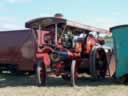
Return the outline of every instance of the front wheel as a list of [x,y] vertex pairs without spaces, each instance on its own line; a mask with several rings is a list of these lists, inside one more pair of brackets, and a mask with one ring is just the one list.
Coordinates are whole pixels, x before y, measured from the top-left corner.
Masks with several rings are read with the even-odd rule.
[[78,78],[77,66],[75,65],[77,65],[76,60],[73,60],[71,64],[71,82],[72,86],[75,86]]
[[44,64],[42,60],[41,60],[37,61],[36,73],[37,75],[37,81],[39,86],[44,85],[42,86],[46,85],[46,69]]

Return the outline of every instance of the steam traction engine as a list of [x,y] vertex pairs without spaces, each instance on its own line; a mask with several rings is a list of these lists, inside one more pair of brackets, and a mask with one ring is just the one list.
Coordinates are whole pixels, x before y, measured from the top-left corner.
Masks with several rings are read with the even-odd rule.
[[91,75],[92,77],[97,78],[105,78],[106,73],[108,64],[107,61],[106,53],[103,47],[101,46],[104,44],[104,40],[100,38],[96,37],[89,33],[93,33],[94,31],[98,33],[105,33],[105,34],[109,33],[108,31],[90,26],[81,24],[75,22],[69,21],[65,19],[52,17],[47,17],[45,18],[40,18],[32,20],[26,23],[26,27],[32,29],[36,39],[37,43],[37,49],[36,58],[37,56],[36,68],[38,84],[41,85],[45,85],[47,80],[47,72],[48,68],[51,72],[56,74],[56,76],[60,76],[61,75],[64,80],[71,80],[71,84],[74,86],[76,83],[78,78],[78,74],[85,72]]

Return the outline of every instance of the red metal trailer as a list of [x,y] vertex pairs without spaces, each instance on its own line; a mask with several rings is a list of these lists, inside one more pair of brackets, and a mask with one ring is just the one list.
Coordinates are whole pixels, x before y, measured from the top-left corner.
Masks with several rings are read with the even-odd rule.
[[21,30],[5,31],[1,31],[0,34],[0,69],[1,71],[7,69],[7,70],[10,69],[12,71],[14,71],[19,70],[17,71],[31,72],[35,69],[33,69],[34,64],[36,57],[35,59],[36,48],[36,44],[34,34],[32,31],[33,30],[28,29],[30,30]]

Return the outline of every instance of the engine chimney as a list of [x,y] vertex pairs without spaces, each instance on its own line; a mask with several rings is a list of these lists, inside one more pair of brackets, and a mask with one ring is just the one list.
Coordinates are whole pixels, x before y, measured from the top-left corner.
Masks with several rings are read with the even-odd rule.
[[57,13],[53,16],[56,18],[63,18],[63,14],[59,13]]

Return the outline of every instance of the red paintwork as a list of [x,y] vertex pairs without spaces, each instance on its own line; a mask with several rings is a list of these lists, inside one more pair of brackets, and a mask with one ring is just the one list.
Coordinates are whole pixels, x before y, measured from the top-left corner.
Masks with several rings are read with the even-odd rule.
[[85,46],[84,44],[85,48],[85,52],[84,50],[85,54],[88,54],[89,55],[92,49],[96,44],[97,43],[95,38],[91,35],[89,35],[87,39]]
[[[38,46],[36,56],[37,59],[43,59],[43,62],[46,66],[50,66],[51,61],[50,60],[49,54],[48,54],[50,51],[52,51],[52,48],[48,47],[44,45],[47,45],[47,42],[44,39],[46,35],[51,35],[49,34],[49,31],[44,31],[44,30],[41,30],[41,31],[37,30],[37,46]],[[45,47],[44,47],[45,46]]]
[[43,31],[37,30],[37,44],[40,45],[45,45],[47,43],[43,40],[45,39],[41,39],[43,38],[46,37],[44,36],[50,33],[48,31],[44,31],[43,29]]
[[37,53],[36,56],[37,59],[43,59],[44,62],[43,63],[47,66],[49,66],[51,61],[50,60],[49,54],[47,53]]
[[55,71],[56,76],[59,76],[61,73],[62,72],[64,63],[62,62],[58,62],[60,63],[56,63],[55,67],[56,69],[56,73]]

